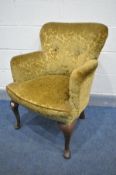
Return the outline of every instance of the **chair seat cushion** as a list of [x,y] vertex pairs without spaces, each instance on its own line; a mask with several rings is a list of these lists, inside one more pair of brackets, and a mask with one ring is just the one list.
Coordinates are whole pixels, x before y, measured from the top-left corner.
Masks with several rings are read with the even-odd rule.
[[66,121],[69,120],[70,116],[70,112],[71,108],[69,102],[69,77],[64,75],[47,75],[45,76],[41,76],[36,79],[22,82],[18,82],[12,83],[7,86],[7,90],[11,98],[12,99],[16,102],[25,106],[33,110],[41,113],[53,119],[64,122],[68,122]]

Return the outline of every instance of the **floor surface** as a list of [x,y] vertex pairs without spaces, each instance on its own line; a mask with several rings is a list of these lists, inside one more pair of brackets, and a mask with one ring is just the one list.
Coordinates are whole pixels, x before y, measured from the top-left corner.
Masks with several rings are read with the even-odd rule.
[[75,130],[72,137],[71,143],[72,157],[70,160],[66,160],[62,157],[63,149],[63,141],[64,141],[62,133],[59,130],[56,122],[47,119],[40,116],[36,113],[31,112],[24,108],[20,107],[21,118],[22,124],[22,128],[18,130],[14,130],[13,126],[15,122],[15,118],[9,106],[9,102],[1,99],[0,104],[0,175],[116,175],[116,108],[106,107],[89,107],[85,110],[86,118],[85,120],[78,120]]

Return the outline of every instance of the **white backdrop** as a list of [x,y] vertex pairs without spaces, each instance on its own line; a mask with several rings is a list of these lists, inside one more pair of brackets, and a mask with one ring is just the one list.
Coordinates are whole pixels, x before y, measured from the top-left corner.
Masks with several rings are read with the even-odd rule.
[[30,52],[40,49],[39,31],[42,25],[43,24],[50,21],[73,22],[98,22],[106,24],[109,28],[109,36],[105,46],[103,49],[99,59],[99,66],[97,70],[92,88],[91,94],[116,95],[116,0],[0,0],[0,89],[4,89],[7,84],[12,81],[10,69],[10,60],[12,56],[23,53]]

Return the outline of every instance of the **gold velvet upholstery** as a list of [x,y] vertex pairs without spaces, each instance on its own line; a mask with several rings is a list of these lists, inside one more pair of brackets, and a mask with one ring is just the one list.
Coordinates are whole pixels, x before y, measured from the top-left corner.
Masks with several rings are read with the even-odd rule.
[[7,86],[7,91],[10,97],[16,102],[44,115],[42,116],[48,117],[53,120],[60,121],[66,124],[70,124],[74,120],[79,117],[80,114],[88,104],[90,91],[94,73],[97,67],[98,63],[97,59],[104,44],[108,34],[108,30],[106,26],[102,24],[94,23],[46,23],[42,28],[40,34],[41,41],[42,47],[42,51],[35,52],[17,56],[12,58],[11,62],[11,66],[12,74],[14,82]]

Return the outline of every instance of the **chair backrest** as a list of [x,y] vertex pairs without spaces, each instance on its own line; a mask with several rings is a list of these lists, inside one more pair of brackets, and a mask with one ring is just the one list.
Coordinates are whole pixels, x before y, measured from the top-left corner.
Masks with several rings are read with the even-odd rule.
[[51,69],[53,66],[57,71],[60,70],[60,73],[68,73],[72,72],[73,69],[85,63],[87,60],[92,59],[97,59],[104,44],[108,34],[108,29],[105,25],[97,23],[59,23],[51,22],[53,23],[48,23],[44,24],[41,30],[40,35],[42,48],[43,50],[48,56],[49,61],[51,65]]

